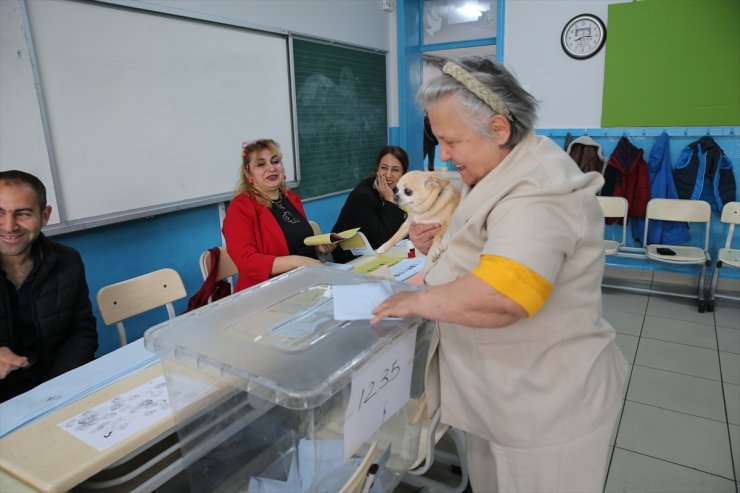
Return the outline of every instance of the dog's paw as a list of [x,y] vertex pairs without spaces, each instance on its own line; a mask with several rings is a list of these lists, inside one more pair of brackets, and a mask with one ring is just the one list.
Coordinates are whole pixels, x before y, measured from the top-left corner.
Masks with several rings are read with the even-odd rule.
[[444,249],[438,246],[433,246],[429,251],[427,254],[427,257],[430,258],[432,263],[436,262],[444,251]]

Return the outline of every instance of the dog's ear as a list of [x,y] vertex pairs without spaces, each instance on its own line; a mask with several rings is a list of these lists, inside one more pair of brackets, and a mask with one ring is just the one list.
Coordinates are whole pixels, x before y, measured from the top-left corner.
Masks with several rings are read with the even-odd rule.
[[425,181],[425,187],[430,188],[442,188],[450,184],[450,180],[442,177],[436,173],[429,173]]

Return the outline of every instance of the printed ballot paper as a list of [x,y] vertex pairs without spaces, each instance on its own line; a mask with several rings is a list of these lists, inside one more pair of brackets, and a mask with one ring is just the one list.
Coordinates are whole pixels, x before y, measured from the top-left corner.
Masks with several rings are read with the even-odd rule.
[[339,243],[349,239],[356,235],[360,228],[355,228],[337,233],[329,233],[311,236],[305,238],[303,243],[307,246],[314,246]]

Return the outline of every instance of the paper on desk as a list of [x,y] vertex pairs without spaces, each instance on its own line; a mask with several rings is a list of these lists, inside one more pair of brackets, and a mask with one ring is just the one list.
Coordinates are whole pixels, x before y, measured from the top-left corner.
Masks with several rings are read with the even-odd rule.
[[334,320],[369,320],[373,318],[372,311],[386,299],[394,294],[393,288],[390,282],[384,282],[352,285],[334,285],[333,290]]
[[[164,375],[150,381],[65,421],[57,426],[101,452],[153,424],[172,415],[171,401]],[[176,390],[183,395],[178,396],[178,404],[185,406],[214,391],[214,387],[184,376],[176,375]]]
[[426,258],[408,258],[402,260],[398,263],[390,267],[390,271],[396,281],[404,281],[410,278],[416,274],[424,270],[426,262]]
[[143,337],[104,356],[44,383],[27,392],[0,404],[0,438],[28,424],[127,376],[160,361],[160,356],[145,349]]
[[392,257],[384,255],[379,255],[367,261],[353,267],[352,271],[362,274],[372,275],[377,269],[384,265],[391,267],[401,261],[403,259],[396,257]]

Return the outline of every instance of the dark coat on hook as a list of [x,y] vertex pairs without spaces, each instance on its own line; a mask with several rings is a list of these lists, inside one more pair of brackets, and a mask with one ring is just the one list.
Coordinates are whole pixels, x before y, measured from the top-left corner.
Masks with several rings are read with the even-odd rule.
[[[708,201],[714,211],[720,212],[726,202],[736,201],[736,185],[732,163],[712,137],[705,136],[684,148],[677,162],[673,175],[679,198],[697,200],[701,199]],[[709,179],[705,184],[705,178]]]

